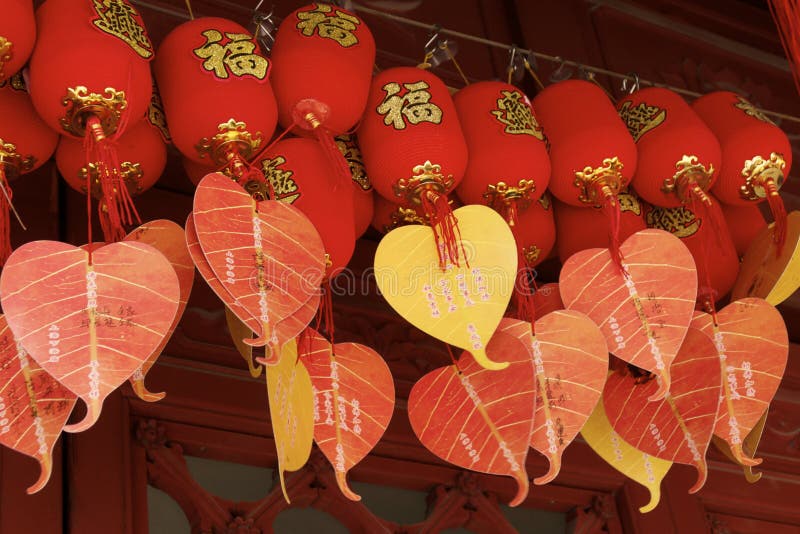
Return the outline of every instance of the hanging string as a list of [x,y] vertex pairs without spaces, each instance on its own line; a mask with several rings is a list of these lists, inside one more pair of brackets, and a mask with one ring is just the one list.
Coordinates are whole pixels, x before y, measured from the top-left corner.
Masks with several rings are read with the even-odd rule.
[[190,0],[185,0],[186,7],[189,14],[190,20],[195,20]]
[[537,86],[540,91],[544,89],[544,86],[537,74],[526,57],[523,60],[523,64],[526,70],[533,79]]
[[91,174],[87,172],[86,175],[86,197],[87,219],[87,236],[88,258],[88,264],[92,266],[92,256],[94,248],[92,229],[92,215],[91,192],[91,183],[92,179]]
[[458,368],[457,361],[455,358],[450,345],[446,343],[444,343],[452,363],[452,364],[456,369],[459,374],[461,374],[461,370]]
[[447,41],[444,41],[438,46],[446,52],[448,59],[452,62],[456,69],[458,73],[466,85],[470,83],[455,57],[451,52],[449,47]]

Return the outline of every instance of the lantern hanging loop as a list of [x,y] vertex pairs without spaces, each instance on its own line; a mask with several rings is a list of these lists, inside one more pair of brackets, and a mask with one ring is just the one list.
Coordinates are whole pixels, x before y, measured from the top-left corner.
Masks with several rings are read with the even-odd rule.
[[263,53],[267,55],[270,53],[275,41],[275,23],[273,19],[274,11],[274,5],[267,14],[258,10],[264,2],[264,0],[260,0],[253,10],[251,22],[254,27],[253,32],[254,39],[257,41]]
[[632,94],[640,89],[640,80],[638,74],[634,72],[630,72],[632,73],[628,73],[627,77],[623,79],[620,90],[629,94]]

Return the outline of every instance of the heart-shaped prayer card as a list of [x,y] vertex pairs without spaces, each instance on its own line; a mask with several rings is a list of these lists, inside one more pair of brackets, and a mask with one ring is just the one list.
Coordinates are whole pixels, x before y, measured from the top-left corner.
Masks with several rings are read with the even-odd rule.
[[608,249],[587,249],[574,254],[563,265],[559,282],[559,289],[566,308],[582,312],[591,318],[605,335],[609,351],[622,360],[660,376],[659,389],[653,392],[651,400],[659,400],[669,391],[670,381],[669,368],[683,341],[694,311],[697,294],[697,278],[695,265],[692,255],[680,239],[663,230],[647,229],[631,235],[620,247],[623,270],[615,263]]
[[162,254],[152,247],[143,243],[123,241],[102,246],[91,253],[68,244],[52,241],[34,241],[22,245],[11,255],[0,276],[0,299],[9,326],[20,344],[43,369],[87,403],[88,412],[82,422],[64,428],[73,433],[87,429],[98,419],[104,398],[133,375],[164,340],[170,331],[179,306],[180,286],[174,268]]
[[455,210],[460,238],[459,245],[467,259],[458,266],[450,264],[442,270],[433,231],[430,227],[416,225],[397,228],[382,239],[376,252],[374,265],[377,284],[383,296],[402,317],[424,332],[447,343],[469,351],[480,365],[488,369],[504,369],[509,363],[505,361],[493,361],[486,356],[486,344],[496,329],[506,309],[514,288],[517,264],[517,251],[513,236],[505,220],[497,212],[485,206],[470,205]]

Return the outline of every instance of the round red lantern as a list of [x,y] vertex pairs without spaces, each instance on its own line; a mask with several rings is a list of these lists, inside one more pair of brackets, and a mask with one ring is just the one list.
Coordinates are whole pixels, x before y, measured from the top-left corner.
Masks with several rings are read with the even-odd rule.
[[5,190],[0,196],[0,265],[5,262],[11,252],[10,239],[10,214],[12,194],[9,181],[36,169],[49,159],[56,147],[59,136],[47,126],[37,115],[20,75],[16,75],[0,85],[0,126],[0,184]]
[[518,89],[512,85],[497,81],[485,81],[469,85],[456,93],[454,101],[469,152],[468,162],[463,179],[456,190],[456,194],[465,204],[487,204],[506,216],[511,223],[515,222],[517,212],[525,209],[540,198],[546,189],[550,178],[550,162],[543,133],[533,114],[529,99]]
[[[608,222],[606,216],[600,208],[585,208],[571,205],[555,200],[555,219],[557,236],[556,247],[560,259],[562,263],[575,253],[590,248],[611,248],[611,237],[608,230]],[[645,205],[636,195],[629,191],[623,191],[618,194],[617,198],[620,209],[620,216],[618,240],[622,242],[635,232],[645,229],[646,225],[644,218]]]
[[548,258],[556,241],[556,227],[551,196],[546,193],[525,210],[518,213],[516,224],[511,227],[521,259],[520,264],[532,268]]
[[[334,135],[345,133],[356,125],[365,108],[375,59],[375,43],[370,30],[356,14],[336,6],[316,3],[299,8],[288,15],[279,26],[270,55],[273,65],[272,82],[278,106],[280,124],[286,129],[298,122],[303,129],[310,130],[320,126]],[[313,124],[311,117],[305,117],[311,111],[319,124]],[[297,113],[299,103],[304,102],[303,113]]]
[[36,38],[36,27],[32,0],[7,0],[3,3],[2,16],[0,20],[0,82],[6,80],[19,71],[27,61],[33,49]]
[[[129,128],[124,135],[120,136],[114,143],[118,159],[122,182],[132,197],[140,194],[153,186],[163,172],[166,164],[166,147],[159,130],[146,121],[142,121]],[[62,137],[56,152],[56,163],[60,173],[72,188],[85,194],[87,190],[87,181],[91,182],[91,193],[94,198],[100,200],[102,205],[102,192],[99,181],[98,170],[99,162],[85,162],[85,155],[81,141],[70,137]]]
[[705,193],[714,185],[721,163],[721,155],[719,143],[711,131],[680,95],[668,89],[654,87],[636,91],[622,98],[617,105],[620,114],[636,144],[637,150],[637,167],[631,183],[639,196],[648,203],[663,207],[676,207],[688,201],[690,195],[707,202],[708,198]]
[[722,151],[722,164],[719,178],[711,191],[722,203],[739,206],[758,203],[767,200],[776,223],[774,238],[781,248],[786,237],[786,212],[778,191],[789,174],[792,161],[791,147],[787,135],[767,117],[743,97],[728,91],[718,91],[703,96],[694,101],[692,107],[719,139]]
[[442,266],[449,260],[458,265],[460,256],[454,230],[456,223],[448,204],[447,196],[462,179],[467,163],[467,147],[453,101],[445,84],[431,72],[413,67],[396,67],[381,72],[372,81],[367,107],[358,132],[364,163],[376,192],[389,200],[398,201],[408,206],[421,206],[432,226],[439,249]]
[[763,230],[767,225],[766,221],[758,205],[733,206],[721,204],[722,211],[736,249],[737,253],[740,257],[744,256],[750,245],[753,241]]
[[245,173],[244,161],[255,155],[259,147],[272,136],[277,122],[277,110],[274,96],[268,77],[270,63],[260,52],[255,41],[245,28],[228,19],[208,17],[185,22],[172,30],[160,44],[154,70],[173,143],[184,156],[198,163],[220,169],[227,166],[230,174],[240,177]]
[[385,234],[398,227],[410,224],[426,224],[425,216],[420,206],[413,206],[407,207],[401,204],[391,202],[379,195],[374,195],[374,208],[371,226],[380,233]]
[[350,134],[343,134],[335,138],[336,144],[348,164],[354,192],[353,202],[355,231],[356,238],[361,237],[369,227],[372,220],[374,211],[373,190],[372,186],[363,163],[363,158],[355,136]]
[[193,185],[197,186],[199,183],[207,174],[216,172],[215,168],[197,162],[184,156],[181,160],[185,173],[186,171],[187,176]]
[[308,138],[288,138],[275,143],[254,165],[263,171],[267,183],[266,197],[292,204],[306,215],[318,230],[330,261],[329,276],[335,276],[348,264],[355,247],[355,235],[353,215],[353,190],[351,185],[334,189],[328,188],[331,171],[326,154],[317,140]]
[[724,297],[732,288],[738,274],[739,266],[739,258],[729,231],[723,217],[719,203],[712,195],[710,206],[704,203],[697,203],[693,206],[681,206],[673,208],[666,208],[651,206],[647,209],[646,218],[647,226],[667,231],[680,238],[693,255],[697,267],[698,285],[698,303],[703,306],[710,305]]
[[138,11],[126,0],[115,0],[111,2],[92,2],[84,0],[48,0],[36,10],[38,38],[30,60],[30,94],[38,113],[52,129],[63,134],[86,139],[86,162],[100,162],[99,175],[106,209],[101,212],[106,241],[120,240],[126,235],[122,224],[130,224],[139,218],[125,187],[121,187],[112,142],[132,126],[144,118],[151,98],[152,84],[149,62],[155,53]]

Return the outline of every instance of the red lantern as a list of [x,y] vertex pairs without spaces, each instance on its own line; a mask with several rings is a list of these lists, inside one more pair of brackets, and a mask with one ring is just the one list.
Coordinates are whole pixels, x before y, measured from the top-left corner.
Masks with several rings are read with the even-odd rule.
[[407,207],[401,204],[393,203],[379,195],[374,195],[374,211],[371,226],[380,233],[385,234],[398,227],[410,224],[426,224],[425,217],[420,206],[414,207],[415,206]]
[[510,222],[515,221],[515,213],[525,209],[540,198],[546,189],[550,178],[550,162],[543,133],[533,114],[529,99],[518,89],[510,84],[494,81],[487,81],[470,84],[456,93],[454,101],[469,151],[468,163],[463,179],[455,192],[465,204],[487,204],[507,216]]
[[542,197],[518,214],[516,224],[511,227],[521,259],[520,265],[525,265],[529,268],[533,268],[549,257],[556,240],[556,228],[551,196],[545,193]]
[[460,256],[455,236],[455,221],[447,201],[447,195],[462,179],[467,163],[467,147],[453,102],[445,83],[428,71],[412,67],[397,67],[383,71],[373,79],[367,106],[358,134],[366,169],[376,192],[388,200],[399,201],[407,206],[421,205],[433,228],[439,248],[442,267],[449,260],[457,264]]
[[[270,56],[274,66],[272,81],[278,105],[280,125],[289,129],[296,121],[307,131],[320,126],[334,135],[345,133],[354,127],[364,112],[375,60],[375,43],[370,30],[356,14],[335,6],[315,3],[295,10],[284,19],[277,32]],[[315,126],[310,118],[305,115],[310,112],[314,114],[313,120],[320,122]],[[298,104],[304,101],[307,105],[300,114]]]
[[354,135],[344,134],[336,137],[336,144],[348,164],[354,192],[353,202],[355,231],[356,238],[361,237],[369,227],[373,217],[374,207],[372,185],[366,173],[361,152]]
[[729,231],[723,217],[719,203],[712,195],[710,206],[697,203],[701,209],[695,210],[690,206],[681,206],[674,208],[649,207],[646,214],[647,226],[667,231],[680,238],[693,255],[697,269],[698,283],[698,303],[704,306],[711,305],[726,295],[732,288],[738,274],[739,266],[739,259]]
[[215,167],[209,167],[186,157],[181,158],[183,167],[189,179],[196,187],[202,179],[208,174],[216,171]]
[[[122,181],[132,197],[140,194],[153,186],[163,172],[166,164],[166,147],[159,130],[146,121],[141,121],[128,129],[125,134],[119,137],[114,143],[120,167]],[[98,162],[85,163],[85,156],[81,140],[63,136],[56,151],[56,163],[61,174],[72,188],[85,194],[87,190],[87,179],[91,181],[91,193],[94,198],[100,198],[102,193],[97,172]]]
[[774,238],[779,247],[783,245],[786,235],[786,212],[778,191],[789,174],[792,160],[791,146],[785,133],[744,98],[729,91],[718,91],[700,97],[691,105],[719,139],[722,151],[722,164],[719,178],[711,191],[722,203],[740,206],[762,202],[766,197],[776,223]]
[[87,139],[86,162],[100,162],[99,174],[104,197],[98,207],[105,228],[111,231],[105,235],[107,241],[122,239],[126,235],[122,224],[132,224],[138,217],[126,189],[119,184],[119,169],[115,168],[116,157],[110,145],[112,141],[122,135],[126,129],[143,119],[151,99],[152,85],[149,63],[155,53],[138,11],[126,0],[92,2],[85,0],[47,0],[36,12],[38,37],[30,62],[30,91],[33,104],[46,123],[56,132]]
[[49,159],[56,147],[58,136],[38,116],[27,93],[21,76],[17,75],[0,85],[0,154],[0,185],[4,190],[0,197],[0,265],[5,262],[11,252],[10,239],[10,220],[9,213],[12,194],[9,181],[36,169]]
[[[557,238],[556,245],[558,255],[562,263],[575,253],[590,248],[607,248],[611,246],[606,216],[600,208],[590,208],[578,207],[555,201],[555,217]],[[644,217],[645,209],[644,204],[634,193],[622,191],[617,197],[620,208],[619,241],[623,241],[636,232],[646,228]]]
[[33,49],[36,38],[36,27],[32,0],[7,0],[3,3],[2,16],[0,20],[0,82],[5,81],[20,70],[27,61]]
[[621,99],[618,104],[619,112],[636,144],[638,154],[636,172],[632,179],[632,185],[640,197],[650,204],[663,207],[676,207],[688,201],[691,195],[702,201],[709,200],[705,194],[714,184],[720,167],[721,157],[719,143],[711,131],[680,95],[668,89],[653,87],[637,91]]
[[766,221],[758,206],[754,205],[738,206],[732,206],[721,204],[722,211],[736,249],[737,253],[740,257],[744,256],[751,243],[763,230],[767,225]]
[[311,221],[319,232],[331,263],[328,274],[333,277],[346,266],[352,256],[355,246],[355,235],[353,215],[353,190],[351,184],[335,189],[328,189],[331,169],[324,151],[316,139],[302,138],[288,138],[274,144],[255,165],[263,171],[268,183],[265,195],[276,200],[292,204],[304,213]]
[[549,86],[537,95],[533,103],[535,112],[550,143],[550,156],[552,171],[549,189],[559,201],[577,207],[603,206],[607,214],[606,227],[611,235],[610,246],[613,258],[619,263],[619,206],[616,199],[618,192],[627,186],[636,170],[636,145],[608,97],[599,86],[584,80],[567,80]]
[[256,43],[246,29],[231,20],[210,17],[196,19],[179,25],[168,34],[160,46],[154,70],[173,142],[178,150],[187,158],[217,169],[229,166],[228,171],[240,178],[244,173],[244,161],[254,156],[261,144],[272,136],[277,122],[277,110],[274,95],[268,79],[269,61],[261,55]]

